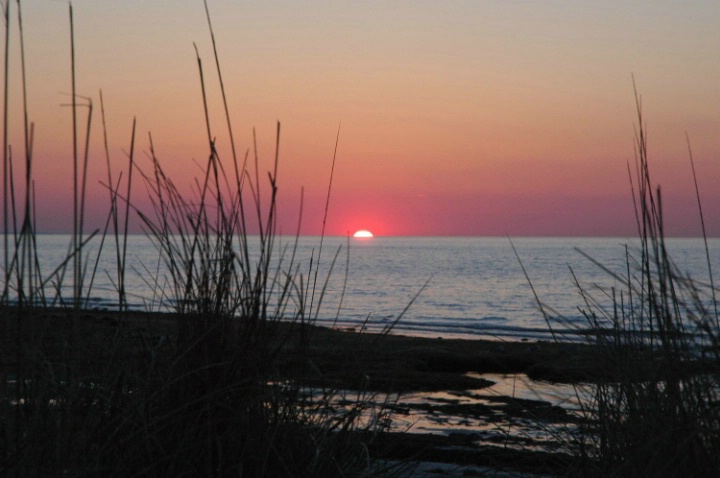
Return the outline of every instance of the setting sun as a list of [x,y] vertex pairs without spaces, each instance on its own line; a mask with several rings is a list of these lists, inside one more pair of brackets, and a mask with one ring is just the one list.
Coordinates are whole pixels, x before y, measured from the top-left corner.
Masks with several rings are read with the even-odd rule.
[[353,234],[354,239],[355,238],[370,238],[374,237],[373,233],[367,230],[359,230]]

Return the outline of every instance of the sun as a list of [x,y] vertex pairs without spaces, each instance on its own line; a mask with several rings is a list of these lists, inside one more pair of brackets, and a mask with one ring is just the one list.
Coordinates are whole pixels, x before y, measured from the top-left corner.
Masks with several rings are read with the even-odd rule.
[[357,230],[353,235],[354,238],[370,238],[374,237],[373,233],[367,230]]

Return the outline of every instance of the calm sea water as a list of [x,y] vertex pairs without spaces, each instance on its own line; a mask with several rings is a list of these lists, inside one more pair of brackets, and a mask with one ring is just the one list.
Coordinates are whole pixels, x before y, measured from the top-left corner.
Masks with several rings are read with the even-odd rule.
[[[546,339],[550,337],[548,326],[540,310],[508,238],[400,238],[380,237],[364,240],[326,237],[320,257],[318,291],[327,279],[327,287],[316,319],[320,324],[378,331],[402,316],[394,328],[395,333],[437,337],[520,339]],[[552,316],[555,332],[573,333],[587,324],[579,308],[583,303],[571,273],[571,268],[582,286],[610,308],[611,303],[598,288],[623,287],[619,282],[577,251],[581,249],[612,271],[626,275],[625,245],[632,247],[634,240],[613,238],[520,238],[512,240],[538,296]],[[159,293],[163,288],[162,262],[155,247],[144,235],[129,237],[126,280],[132,308],[159,311],[172,305]],[[88,298],[90,307],[112,308],[116,301],[114,248],[105,245]],[[698,279],[707,281],[708,274],[703,243],[701,239],[673,239],[669,241],[671,254],[680,269]],[[49,274],[63,261],[70,241],[68,235],[39,235],[38,248],[44,274]],[[317,264],[320,237],[301,237],[295,263],[307,284],[310,267]],[[720,239],[710,239],[710,249],[714,271],[720,271]],[[327,276],[333,256],[340,250],[333,272]],[[295,238],[282,238],[279,245],[291,246]],[[96,244],[87,256],[94,260]],[[69,287],[65,287],[63,294],[70,294]],[[156,286],[154,277],[160,278]]]

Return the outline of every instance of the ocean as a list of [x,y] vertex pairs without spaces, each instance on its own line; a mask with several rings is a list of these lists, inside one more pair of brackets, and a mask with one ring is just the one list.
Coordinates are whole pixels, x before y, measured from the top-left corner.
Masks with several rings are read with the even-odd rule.
[[[310,270],[320,264],[312,313],[318,324],[358,330],[379,331],[393,324],[393,333],[418,336],[454,338],[478,338],[504,340],[547,340],[551,338],[550,325],[554,332],[571,340],[588,327],[582,309],[587,309],[574,278],[595,300],[612,310],[609,290],[623,288],[624,284],[609,272],[622,276],[627,276],[626,245],[631,251],[637,244],[637,240],[616,238],[512,238],[520,260],[515,255],[509,238],[483,237],[377,237],[366,239],[327,237],[322,240],[318,237],[300,237],[292,271],[303,276],[303,284],[314,283],[315,274]],[[138,310],[168,310],[172,308],[172,297],[162,297],[161,291],[169,289],[157,249],[144,235],[133,235],[128,238],[126,284],[130,306]],[[88,307],[113,309],[117,303],[115,245],[107,239],[97,266],[91,290],[85,292]],[[709,282],[703,239],[668,239],[668,249],[680,271],[704,282]],[[47,277],[65,259],[70,241],[69,235],[37,235],[38,255],[43,275]],[[287,270],[294,237],[280,237],[277,242],[276,257],[287,247],[281,268]],[[720,268],[720,239],[709,239],[709,245],[715,282]],[[95,263],[99,241],[94,239],[86,254],[89,278]],[[71,273],[68,269],[61,293],[67,297],[71,292]],[[542,314],[524,272],[523,266],[550,321]],[[53,281],[49,281],[47,289],[52,296]],[[251,244],[258,246],[258,238],[251,238]],[[580,251],[595,259],[590,261]]]

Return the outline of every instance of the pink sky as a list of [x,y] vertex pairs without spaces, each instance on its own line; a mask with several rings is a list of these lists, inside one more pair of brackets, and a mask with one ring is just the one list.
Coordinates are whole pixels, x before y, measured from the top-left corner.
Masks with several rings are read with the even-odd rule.
[[[272,165],[276,120],[282,123],[279,178],[282,231],[294,233],[301,187],[306,197],[302,233],[319,234],[337,129],[342,126],[326,233],[341,235],[363,228],[381,235],[629,236],[635,229],[626,165],[634,160],[634,101],[631,74],[635,75],[647,118],[653,179],[663,186],[669,234],[688,236],[700,234],[685,135],[691,139],[709,232],[720,236],[720,63],[718,59],[720,4],[714,1],[678,2],[570,1],[544,2],[457,1],[450,3],[429,1],[301,2],[209,0],[237,144],[241,152],[252,148],[252,130],[256,127],[263,178]],[[188,189],[208,151],[193,41],[204,62],[214,132],[221,155],[230,158],[203,2],[76,0],[74,6],[78,93],[92,98],[95,106],[91,137],[88,222],[100,227],[108,209],[107,193],[98,183],[106,177],[98,92],[103,89],[114,175],[126,170],[132,119],[138,120],[136,160],[147,168],[148,133],[152,133],[158,156],[177,185]],[[33,151],[39,231],[69,231],[72,206],[72,155],[69,100],[70,70],[68,4],[50,0],[23,2],[29,117],[35,126]],[[18,28],[15,19],[11,25],[10,137],[16,164],[23,158],[22,120]],[[139,186],[134,197],[139,207],[148,207]]]

